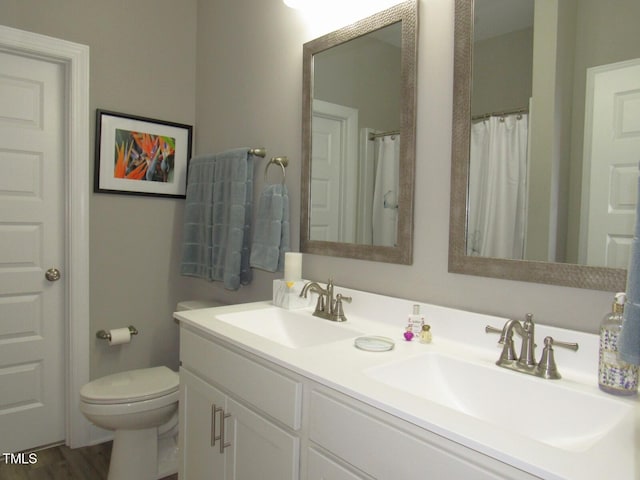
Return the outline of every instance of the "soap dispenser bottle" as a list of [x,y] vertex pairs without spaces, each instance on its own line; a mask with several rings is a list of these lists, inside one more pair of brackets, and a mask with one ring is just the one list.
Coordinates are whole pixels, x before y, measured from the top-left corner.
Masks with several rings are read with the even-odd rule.
[[419,337],[422,331],[422,327],[424,324],[424,316],[420,314],[420,305],[415,304],[412,311],[413,313],[409,315],[408,324],[411,328],[411,333],[412,331],[414,337]]
[[600,389],[608,393],[619,395],[633,395],[637,393],[639,375],[638,366],[625,362],[618,357],[618,339],[622,328],[624,305],[626,298],[625,293],[616,293],[612,311],[604,317],[600,329],[599,362],[598,380]]

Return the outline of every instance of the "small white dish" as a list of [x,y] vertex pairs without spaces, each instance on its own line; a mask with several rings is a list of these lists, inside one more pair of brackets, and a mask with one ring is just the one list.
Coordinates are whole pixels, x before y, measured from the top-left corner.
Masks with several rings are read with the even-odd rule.
[[391,350],[395,347],[395,342],[391,338],[387,337],[377,336],[363,336],[355,339],[354,344],[356,348],[367,351],[376,352],[382,352]]

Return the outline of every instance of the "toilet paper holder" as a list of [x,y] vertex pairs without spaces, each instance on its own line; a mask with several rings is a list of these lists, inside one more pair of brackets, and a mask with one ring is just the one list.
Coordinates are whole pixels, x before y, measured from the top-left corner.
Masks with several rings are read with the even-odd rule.
[[[102,339],[110,341],[111,339],[111,334],[105,330],[99,330],[96,334],[97,339]],[[129,324],[128,328],[132,336],[133,335],[138,335],[138,331],[134,326],[130,325]]]

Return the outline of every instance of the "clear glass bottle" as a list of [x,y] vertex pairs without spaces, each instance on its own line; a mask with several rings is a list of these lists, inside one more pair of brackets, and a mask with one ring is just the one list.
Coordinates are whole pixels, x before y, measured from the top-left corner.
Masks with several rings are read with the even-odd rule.
[[423,343],[431,343],[432,339],[432,334],[430,329],[430,325],[426,324],[424,324],[421,331],[420,338],[420,342]]
[[413,307],[412,314],[409,315],[408,322],[414,337],[418,337],[421,333],[424,322],[424,317],[420,313],[420,305],[416,304]]
[[606,315],[601,323],[600,332],[599,363],[598,379],[600,389],[608,393],[619,395],[633,395],[637,393],[639,373],[637,365],[630,364],[620,359],[618,355],[618,338],[622,328],[624,305],[627,296],[623,293],[616,293],[613,305],[612,312]]

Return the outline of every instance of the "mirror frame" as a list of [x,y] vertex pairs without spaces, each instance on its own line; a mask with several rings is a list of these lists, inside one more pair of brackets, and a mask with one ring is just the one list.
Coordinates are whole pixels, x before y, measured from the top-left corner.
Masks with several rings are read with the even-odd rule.
[[449,272],[481,276],[607,291],[625,291],[627,270],[615,268],[589,266],[573,264],[470,256],[466,255],[466,234],[468,203],[468,176],[471,118],[471,84],[473,45],[473,0],[455,0],[455,27],[452,142],[450,227],[449,238]]
[[[411,264],[413,256],[413,231],[416,111],[417,36],[418,32],[418,0],[410,0],[385,10],[348,26],[305,43],[303,47],[302,155],[300,251],[305,253],[361,259],[390,263]],[[393,247],[315,240],[310,239],[311,177],[311,168],[313,77],[313,55],[368,33],[401,21],[402,40],[401,47],[401,93],[402,103],[400,123],[400,191],[398,201],[397,245]]]

